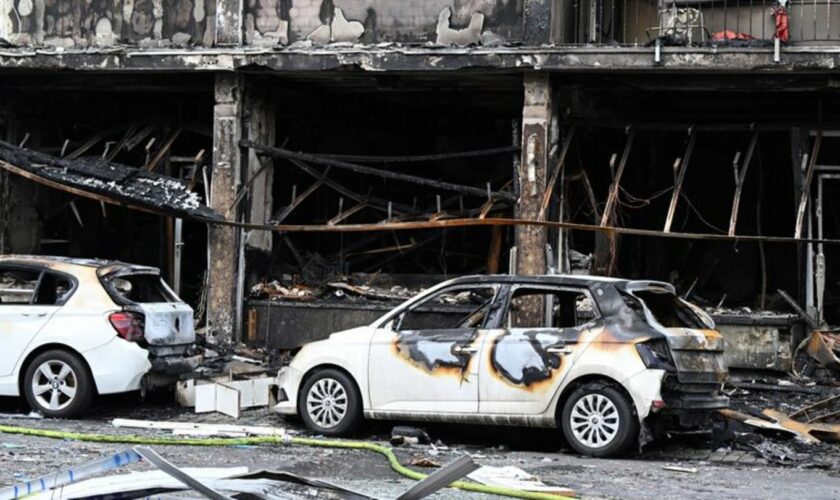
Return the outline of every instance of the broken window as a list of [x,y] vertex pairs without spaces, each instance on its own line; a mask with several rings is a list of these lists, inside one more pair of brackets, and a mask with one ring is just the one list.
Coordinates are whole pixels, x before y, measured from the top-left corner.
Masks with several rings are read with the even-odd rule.
[[40,282],[33,298],[32,303],[38,305],[54,305],[63,303],[68,298],[73,289],[73,284],[68,278],[50,273],[44,272],[41,277]]
[[672,293],[663,291],[642,290],[631,293],[622,293],[625,302],[643,321],[645,317],[642,303],[646,305],[654,319],[665,328],[705,328],[704,323],[688,305]]
[[460,287],[450,288],[436,294],[403,313],[397,320],[397,330],[403,331],[412,330],[434,330],[468,328],[481,328],[488,322],[496,294],[496,287]]
[[508,327],[527,328],[574,328],[590,321],[598,316],[594,303],[586,290],[573,289],[518,288],[514,292],[510,302],[509,311],[507,318]]
[[152,274],[127,274],[109,279],[109,288],[115,296],[115,300],[122,303],[155,303],[178,302],[178,299],[158,275]]
[[31,270],[11,269],[0,269],[0,303],[4,304],[30,304],[38,283],[40,272]]

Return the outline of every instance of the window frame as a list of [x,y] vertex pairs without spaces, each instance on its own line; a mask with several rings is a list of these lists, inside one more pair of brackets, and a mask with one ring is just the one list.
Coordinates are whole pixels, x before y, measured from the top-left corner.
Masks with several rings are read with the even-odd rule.
[[[454,290],[483,289],[494,289],[494,295],[490,303],[490,308],[503,297],[504,284],[496,282],[489,283],[473,283],[455,284],[436,290],[430,289],[427,294],[417,297],[417,300],[410,299],[411,304],[407,302],[393,310],[379,322],[379,328],[385,328],[390,329],[396,332],[403,331],[398,329],[399,323],[403,322],[397,318],[418,308],[439,296],[443,294],[452,292]],[[482,325],[474,327],[474,329],[487,329],[487,318],[485,318]],[[417,331],[427,331],[452,330],[452,328],[430,329]]]
[[562,284],[562,285],[521,283],[512,283],[509,288],[504,306],[505,312],[500,319],[500,323],[504,329],[514,328],[509,323],[510,305],[517,291],[521,289],[534,290],[544,290],[548,292],[565,292],[582,293],[588,297],[593,306],[593,312],[595,317],[585,323],[570,327],[516,327],[519,328],[537,328],[561,330],[573,328],[579,328],[590,323],[594,323],[603,320],[604,316],[601,312],[598,304],[590,288],[584,285],[579,286]]

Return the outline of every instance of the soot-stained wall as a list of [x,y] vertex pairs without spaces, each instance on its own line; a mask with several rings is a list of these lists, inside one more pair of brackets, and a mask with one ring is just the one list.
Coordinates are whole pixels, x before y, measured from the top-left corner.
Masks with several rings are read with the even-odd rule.
[[69,47],[90,46],[106,46],[118,44],[132,44],[149,46],[198,44],[203,45],[212,45],[214,28],[215,0],[0,0],[3,10],[4,32],[10,42],[20,45],[43,45]]
[[[523,28],[521,0],[244,0],[243,27],[245,43],[253,45],[285,45],[299,41],[310,41],[315,45],[342,42],[371,44],[384,42],[415,43],[431,42],[446,45],[490,45],[521,40]],[[214,42],[216,0],[0,0],[3,13],[2,32],[10,42],[20,45],[79,47],[124,44],[145,46],[188,45],[212,46]]]

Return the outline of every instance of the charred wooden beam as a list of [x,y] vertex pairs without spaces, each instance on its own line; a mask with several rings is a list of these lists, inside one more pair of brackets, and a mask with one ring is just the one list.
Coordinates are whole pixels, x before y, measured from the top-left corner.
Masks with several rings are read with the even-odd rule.
[[[368,167],[344,161],[327,158],[317,155],[292,151],[280,148],[266,146],[250,141],[242,140],[240,146],[256,150],[274,157],[289,159],[324,165],[346,170],[365,175],[370,175],[386,179],[391,179],[425,186],[441,190],[457,192],[467,195],[484,197],[487,193],[483,189],[435,180],[421,177]],[[493,196],[502,199],[513,200],[512,194],[501,192],[494,192]]]
[[[339,193],[359,203],[366,203],[373,208],[383,212],[387,212],[390,201],[368,195],[361,195],[330,179],[326,178],[326,176],[316,169],[300,161],[289,159],[290,163],[316,179],[322,179],[325,185],[330,187]],[[412,211],[412,207],[402,204],[396,203],[391,205],[401,213],[408,213]]]
[[481,157],[518,152],[521,148],[517,145],[493,148],[450,153],[446,153],[419,155],[398,155],[382,156],[360,155],[321,154],[317,155],[324,158],[354,162],[375,163],[397,163],[430,162]]

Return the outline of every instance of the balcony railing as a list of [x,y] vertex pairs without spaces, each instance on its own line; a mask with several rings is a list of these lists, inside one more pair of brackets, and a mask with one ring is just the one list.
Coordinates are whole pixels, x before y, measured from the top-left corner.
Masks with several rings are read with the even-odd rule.
[[[563,41],[570,44],[621,45],[646,45],[658,38],[665,44],[694,46],[716,44],[759,45],[772,42],[777,33],[777,8],[780,4],[775,0],[572,0],[560,14],[560,25]],[[840,0],[793,0],[786,5],[789,42],[793,44],[840,42]]]

